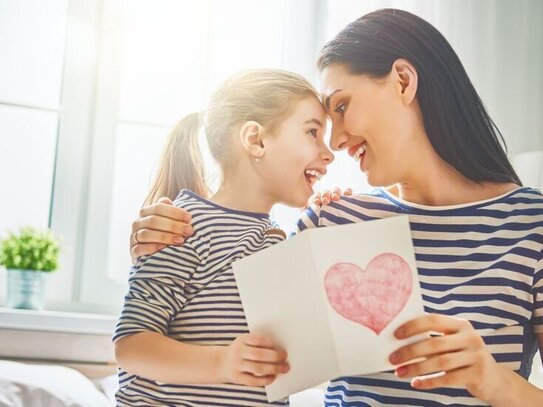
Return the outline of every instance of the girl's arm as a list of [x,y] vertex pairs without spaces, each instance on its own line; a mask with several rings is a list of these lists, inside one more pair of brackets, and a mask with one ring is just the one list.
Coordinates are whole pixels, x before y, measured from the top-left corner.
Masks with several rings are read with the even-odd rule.
[[286,359],[286,352],[274,347],[273,343],[267,339],[258,335],[250,334],[239,335],[229,346],[205,346],[188,344],[174,340],[156,332],[143,332],[124,337],[115,343],[115,353],[117,361],[124,370],[149,379],[174,384],[210,384],[231,383],[252,386],[264,386],[273,382],[278,374],[286,373],[289,368]]
[[[400,348],[390,355],[390,362],[395,365],[404,365],[396,368],[396,375],[405,378],[413,378],[411,385],[420,390],[453,386],[466,388],[471,394],[495,407],[518,407],[543,406],[543,390],[536,387],[510,369],[497,363],[484,342],[468,320],[437,314],[429,314],[406,322],[394,332],[396,338],[403,339],[431,331],[443,333],[443,336],[432,337]],[[543,333],[538,333],[540,351],[543,351]],[[444,375],[429,377],[417,377],[431,374],[436,372],[444,372]],[[408,364],[404,363],[418,358],[425,358]]]

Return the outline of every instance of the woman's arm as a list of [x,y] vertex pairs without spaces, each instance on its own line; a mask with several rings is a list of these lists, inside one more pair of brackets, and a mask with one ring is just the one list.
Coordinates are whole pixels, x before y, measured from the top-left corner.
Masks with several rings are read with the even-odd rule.
[[[159,251],[169,245],[182,245],[187,237],[191,236],[193,232],[191,225],[191,216],[189,212],[181,208],[175,207],[170,199],[166,197],[161,197],[156,204],[150,205],[142,208],[138,218],[132,223],[132,232],[130,238],[130,248],[133,264],[136,264],[138,258],[145,255],[151,255]],[[315,204],[320,205],[327,204],[333,201],[338,201],[342,195],[352,195],[352,191],[349,187],[343,191],[339,188],[335,188],[331,191],[327,190],[321,193],[315,193],[308,201],[307,205]]]
[[241,335],[228,346],[206,346],[194,345],[180,342],[156,332],[143,332],[124,337],[115,343],[115,354],[117,362],[124,370],[149,379],[174,384],[208,384],[231,383],[252,386],[263,386],[272,383],[278,374],[286,373],[289,367],[286,361],[286,352],[275,348],[272,342],[258,335],[250,334]]
[[[474,396],[496,407],[526,407],[543,405],[543,390],[537,388],[513,371],[497,363],[484,342],[468,320],[437,314],[429,314],[406,322],[394,332],[396,338],[403,339],[431,331],[443,333],[443,336],[432,337],[400,348],[390,355],[389,361],[396,366],[418,358],[425,359],[398,367],[395,372],[399,377],[408,378],[415,377],[411,383],[416,389],[429,389],[452,386],[464,387]],[[539,348],[543,351],[543,334],[538,334]],[[429,377],[417,377],[431,374],[436,372],[444,372],[444,375]]]

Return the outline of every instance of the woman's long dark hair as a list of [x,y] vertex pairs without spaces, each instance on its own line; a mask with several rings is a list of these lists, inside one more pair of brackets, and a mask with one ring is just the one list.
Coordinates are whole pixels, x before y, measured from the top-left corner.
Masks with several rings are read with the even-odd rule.
[[507,157],[505,140],[486,110],[458,57],[451,46],[439,31],[423,19],[406,11],[394,9],[383,9],[365,15],[346,26],[337,36],[323,47],[317,65],[321,71],[331,64],[343,64],[352,74],[363,74],[372,77],[383,77],[390,73],[394,61],[402,57],[413,64],[418,73],[417,99],[423,115],[424,125],[430,141],[437,154],[467,178],[474,181],[513,182],[521,186],[520,180]]

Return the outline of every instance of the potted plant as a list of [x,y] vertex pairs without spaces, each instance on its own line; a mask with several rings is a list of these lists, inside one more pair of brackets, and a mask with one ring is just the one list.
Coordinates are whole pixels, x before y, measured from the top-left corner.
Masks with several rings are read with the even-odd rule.
[[56,270],[58,266],[59,245],[50,230],[41,231],[31,227],[24,227],[17,234],[9,232],[6,238],[0,240],[0,264],[6,268],[8,273],[8,282],[7,303],[8,307],[24,309],[43,309],[45,282],[45,274]]

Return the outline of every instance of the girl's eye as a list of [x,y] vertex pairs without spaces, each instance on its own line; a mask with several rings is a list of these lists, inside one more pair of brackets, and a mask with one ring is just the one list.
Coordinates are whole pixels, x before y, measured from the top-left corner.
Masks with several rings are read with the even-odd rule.
[[346,104],[342,103],[343,104],[339,104],[334,111],[339,114],[343,116],[346,110]]
[[318,129],[311,129],[308,132],[312,137],[316,138],[318,134]]

